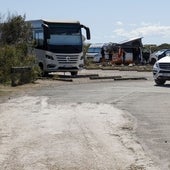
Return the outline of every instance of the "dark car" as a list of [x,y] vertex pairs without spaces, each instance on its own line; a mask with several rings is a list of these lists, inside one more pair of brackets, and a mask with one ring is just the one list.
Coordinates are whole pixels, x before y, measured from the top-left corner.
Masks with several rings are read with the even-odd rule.
[[164,49],[166,50],[162,50],[158,55],[158,60],[170,54],[170,49]]
[[161,50],[160,50],[151,54],[150,56],[150,60],[149,58],[151,64],[153,64],[158,60],[159,60],[164,57],[170,54],[170,49],[163,49]]

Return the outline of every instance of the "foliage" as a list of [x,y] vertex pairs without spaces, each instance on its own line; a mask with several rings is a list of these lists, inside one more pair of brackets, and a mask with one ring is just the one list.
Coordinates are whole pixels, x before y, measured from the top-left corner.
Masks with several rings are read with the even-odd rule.
[[8,14],[6,21],[0,24],[0,83],[5,83],[10,81],[11,77],[11,68],[14,67],[29,66],[32,68],[31,73],[31,80],[35,79],[35,78],[39,72],[39,68],[35,66],[35,57],[31,55],[28,54],[28,43],[31,36],[31,28],[29,24],[25,21],[25,16],[17,15],[12,15]]
[[39,72],[39,68],[35,65],[35,57],[31,55],[26,55],[24,54],[24,50],[20,49],[20,47],[16,47],[11,45],[6,45],[2,47],[0,47],[0,83],[2,83],[9,82],[11,78],[11,68],[14,67],[30,66],[32,69],[32,73],[31,71],[32,78],[30,79],[34,80]]
[[8,14],[8,16],[5,22],[3,23],[1,23],[1,44],[6,44],[11,45],[16,44],[27,43],[31,34],[31,28],[29,23],[25,22],[25,16],[18,15],[14,15]]
[[84,56],[86,54],[90,45],[91,44],[84,44],[83,46],[83,50]]
[[165,43],[160,45],[159,46],[150,44],[151,45],[144,45],[143,47],[143,51],[146,52],[152,53],[159,50],[164,49],[170,49],[170,44]]
[[83,50],[84,62],[86,66],[92,63],[92,62],[86,59],[86,54],[90,45],[91,44],[84,44],[83,46]]
[[158,46],[158,50],[163,49],[170,49],[170,44],[165,43],[163,44],[162,44]]

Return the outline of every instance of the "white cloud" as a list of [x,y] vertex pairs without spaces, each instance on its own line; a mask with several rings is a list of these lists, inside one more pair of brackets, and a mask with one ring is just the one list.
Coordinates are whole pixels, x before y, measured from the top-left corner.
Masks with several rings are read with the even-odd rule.
[[123,36],[127,36],[126,33],[126,31],[122,28],[118,28],[120,29],[115,29],[113,32],[120,36],[122,36],[123,33]]
[[143,37],[143,42],[146,43],[160,44],[165,43],[170,43],[170,25],[162,25],[158,23],[154,24],[150,23],[142,22],[139,24],[132,24],[134,23],[125,24],[121,23],[123,22],[117,21],[118,26],[113,28],[115,28],[113,31],[109,30],[105,33],[101,32],[98,34],[96,32],[92,33],[92,37],[91,41],[94,42],[117,42],[117,43],[122,41],[125,40],[137,37]]
[[140,36],[145,37],[150,36],[148,37],[153,36],[160,36],[165,38],[166,37],[170,37],[170,26],[165,26],[157,24],[154,25],[150,24],[143,23],[142,22],[141,27],[130,29],[132,30],[127,29],[127,30],[124,28],[115,29],[113,32],[118,36],[124,37],[127,38],[135,37]]
[[135,27],[138,25],[133,23],[132,24],[128,24],[130,25],[128,26]]
[[[141,24],[139,25],[144,26],[150,26],[154,24],[146,22],[141,22]],[[154,25],[156,25],[155,23]]]
[[150,25],[146,26],[139,28],[136,29],[136,32],[139,32],[143,34],[144,35],[158,35],[156,34],[161,35],[166,35],[170,36],[170,26],[166,26],[156,25]]
[[118,26],[123,26],[123,23],[121,21],[117,21],[116,24]]

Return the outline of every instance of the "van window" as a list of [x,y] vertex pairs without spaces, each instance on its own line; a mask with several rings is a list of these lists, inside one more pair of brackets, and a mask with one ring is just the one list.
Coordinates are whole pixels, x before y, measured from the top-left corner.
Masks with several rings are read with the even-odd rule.
[[88,53],[100,53],[101,52],[101,48],[89,48],[88,51]]
[[168,50],[167,52],[166,50],[166,55],[170,55],[170,50]]
[[93,48],[89,48],[88,51],[89,53],[93,53],[94,51],[94,49]]
[[34,35],[35,37],[34,38],[36,43],[36,47],[40,49],[43,48],[43,39],[44,39],[43,35],[43,31],[41,30],[37,30],[37,32],[36,30]]

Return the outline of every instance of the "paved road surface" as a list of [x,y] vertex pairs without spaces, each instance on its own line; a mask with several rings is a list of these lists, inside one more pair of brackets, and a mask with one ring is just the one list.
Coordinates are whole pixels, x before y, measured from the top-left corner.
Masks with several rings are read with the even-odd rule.
[[78,169],[93,169],[138,170],[151,169],[155,170],[157,165],[162,170],[170,170],[170,113],[169,109],[170,103],[168,102],[170,98],[170,84],[167,83],[164,87],[155,86],[152,77],[151,73],[126,72],[96,71],[102,75],[121,75],[125,77],[131,76],[135,77],[140,76],[146,76],[147,80],[126,81],[100,80],[77,79],[72,82],[65,82],[43,81],[43,85],[37,85],[32,90],[28,89],[20,93],[16,99],[12,94],[9,100],[0,105],[0,117],[1,115],[0,134],[0,165],[2,170],[21,169]]

